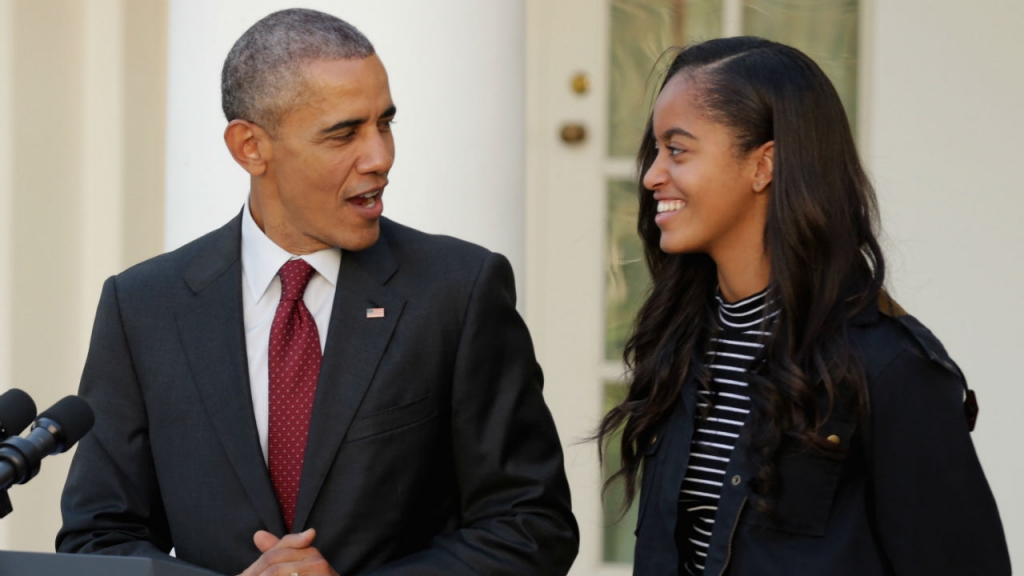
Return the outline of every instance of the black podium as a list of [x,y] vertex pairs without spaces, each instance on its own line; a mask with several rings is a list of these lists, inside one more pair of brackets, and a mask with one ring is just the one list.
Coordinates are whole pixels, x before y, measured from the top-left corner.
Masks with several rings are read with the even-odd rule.
[[58,554],[0,551],[0,576],[220,576],[213,572],[199,568],[186,566],[172,562],[139,557],[113,556],[81,554]]

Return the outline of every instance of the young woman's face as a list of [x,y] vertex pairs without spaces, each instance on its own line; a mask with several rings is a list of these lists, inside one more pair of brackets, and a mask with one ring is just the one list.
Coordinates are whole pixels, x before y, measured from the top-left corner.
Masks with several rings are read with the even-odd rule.
[[[655,221],[661,231],[660,248],[667,253],[706,253],[716,260],[738,250],[761,248],[767,210],[767,195],[765,191],[771,178],[771,142],[747,154],[737,153],[732,131],[723,125],[707,119],[697,104],[695,81],[683,74],[678,74],[667,83],[657,99],[653,113],[653,127],[658,155],[643,177],[643,185],[653,192],[659,206]],[[758,166],[768,153],[767,166]]]

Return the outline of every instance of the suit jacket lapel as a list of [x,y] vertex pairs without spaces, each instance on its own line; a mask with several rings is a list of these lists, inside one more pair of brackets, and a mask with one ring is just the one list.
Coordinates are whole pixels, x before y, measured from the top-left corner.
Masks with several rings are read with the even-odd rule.
[[[382,232],[378,242],[370,248],[360,252],[346,252],[342,259],[323,360],[314,403],[293,528],[296,532],[304,528],[314,503],[361,401],[374,375],[403,309],[406,300],[399,295],[389,292],[385,284],[398,268]],[[383,318],[367,318],[369,308],[384,308]]]
[[263,457],[253,412],[246,351],[242,308],[240,247],[241,217],[237,217],[227,225],[212,234],[208,246],[187,268],[184,279],[195,295],[193,302],[179,310],[177,317],[182,342],[195,381],[221,443],[243,487],[267,529],[277,534],[285,532],[282,516]]

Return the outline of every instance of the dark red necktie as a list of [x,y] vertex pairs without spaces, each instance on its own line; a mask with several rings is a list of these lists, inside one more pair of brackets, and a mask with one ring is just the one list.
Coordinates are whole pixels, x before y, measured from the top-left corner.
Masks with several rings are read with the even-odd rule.
[[269,346],[269,403],[268,462],[271,479],[279,500],[287,529],[292,530],[311,414],[322,357],[317,327],[314,319],[302,300],[303,294],[315,270],[302,259],[293,259],[283,265],[279,272],[282,288],[281,298],[272,324]]

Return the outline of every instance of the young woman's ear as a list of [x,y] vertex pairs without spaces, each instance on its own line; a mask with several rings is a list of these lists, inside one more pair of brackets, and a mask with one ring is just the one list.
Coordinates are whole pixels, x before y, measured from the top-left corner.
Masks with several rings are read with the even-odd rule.
[[773,177],[773,165],[774,141],[768,141],[753,152],[753,158],[757,161],[752,185],[754,192],[761,193],[768,189]]

